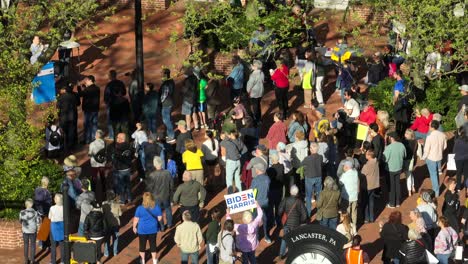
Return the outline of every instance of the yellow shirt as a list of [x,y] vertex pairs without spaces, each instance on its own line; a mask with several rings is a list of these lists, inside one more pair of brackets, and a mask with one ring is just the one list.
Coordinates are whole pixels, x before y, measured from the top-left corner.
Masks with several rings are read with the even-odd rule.
[[195,153],[191,151],[187,150],[182,154],[182,160],[186,165],[186,169],[189,170],[203,170],[202,161],[203,154],[200,149],[197,149],[197,151]]

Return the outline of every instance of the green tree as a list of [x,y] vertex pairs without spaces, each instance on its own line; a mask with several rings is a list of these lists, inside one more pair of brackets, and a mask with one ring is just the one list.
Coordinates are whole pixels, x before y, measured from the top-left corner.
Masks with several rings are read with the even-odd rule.
[[[22,200],[32,195],[33,188],[38,185],[42,176],[48,176],[52,178],[52,186],[56,185],[61,176],[58,166],[48,161],[41,159],[40,152],[43,142],[43,129],[36,127],[32,123],[44,123],[34,112],[29,97],[33,87],[31,81],[43,65],[51,58],[61,41],[65,30],[72,29],[85,25],[89,18],[95,15],[98,5],[95,0],[63,0],[57,1],[41,0],[17,1],[7,9],[0,10],[0,83],[0,201],[9,201]],[[39,61],[32,66],[29,61],[30,55],[29,47],[35,34],[40,36],[44,42],[50,45]]]

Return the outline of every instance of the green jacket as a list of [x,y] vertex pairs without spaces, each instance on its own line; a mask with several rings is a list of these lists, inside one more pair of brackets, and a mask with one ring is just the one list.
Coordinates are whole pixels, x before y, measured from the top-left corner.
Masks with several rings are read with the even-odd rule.
[[323,212],[323,218],[334,218],[338,216],[338,207],[340,199],[340,191],[336,190],[330,190],[324,189],[320,194],[319,198],[317,202],[317,206],[318,210],[322,210]]

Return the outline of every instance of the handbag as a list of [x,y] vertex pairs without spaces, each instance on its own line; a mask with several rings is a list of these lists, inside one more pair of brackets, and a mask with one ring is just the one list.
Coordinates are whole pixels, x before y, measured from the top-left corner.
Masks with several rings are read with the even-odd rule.
[[284,212],[281,219],[281,223],[284,225],[282,226],[286,225],[286,224],[288,217],[292,211],[295,207],[297,203],[297,199],[294,203],[294,204],[287,214],[285,213]]
[[48,217],[44,217],[38,231],[37,235],[37,239],[41,241],[46,241],[49,235],[50,231],[51,222],[49,218]]

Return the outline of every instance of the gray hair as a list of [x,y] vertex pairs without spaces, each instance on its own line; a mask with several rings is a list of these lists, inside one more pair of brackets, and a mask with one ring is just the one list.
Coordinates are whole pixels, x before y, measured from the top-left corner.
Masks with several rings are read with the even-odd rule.
[[335,180],[330,176],[327,176],[324,181],[324,189],[331,190],[338,190],[338,185],[337,185]]
[[42,176],[41,183],[41,187],[43,188],[47,188],[49,184],[49,178],[45,176],[43,178]]
[[292,185],[290,188],[290,195],[293,196],[297,196],[297,195],[299,192],[299,190],[297,186],[296,185]]
[[261,61],[259,60],[254,60],[253,63],[253,65],[257,67],[257,69],[262,69],[262,65],[263,66]]
[[279,161],[279,155],[277,153],[274,153],[270,154],[271,163],[274,164],[278,163]]
[[158,156],[155,156],[153,160],[153,164],[155,167],[156,168],[162,168],[163,163],[162,159]]
[[411,240],[417,240],[422,238],[421,234],[417,231],[414,229],[409,229],[408,234],[408,239]]

